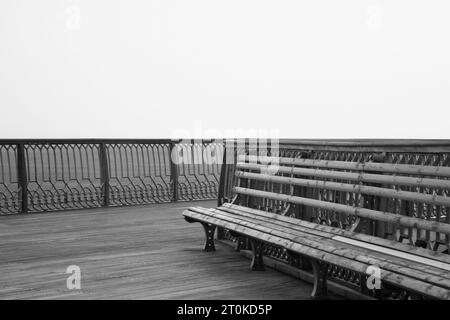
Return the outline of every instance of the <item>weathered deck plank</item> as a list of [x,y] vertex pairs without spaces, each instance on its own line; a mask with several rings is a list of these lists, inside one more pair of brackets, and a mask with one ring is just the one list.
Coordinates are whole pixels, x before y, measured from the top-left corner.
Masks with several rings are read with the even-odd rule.
[[[6,216],[0,217],[0,299],[309,299],[311,288],[310,284],[272,270],[253,272],[249,270],[249,261],[226,246],[218,244],[216,253],[206,253],[201,251],[204,239],[203,230],[199,224],[187,224],[180,215],[184,207],[195,205],[199,203],[178,203],[131,207],[100,209],[55,213]],[[70,265],[78,265],[81,269],[81,290],[67,290],[65,269]],[[214,206],[214,202],[202,201],[201,206]]]

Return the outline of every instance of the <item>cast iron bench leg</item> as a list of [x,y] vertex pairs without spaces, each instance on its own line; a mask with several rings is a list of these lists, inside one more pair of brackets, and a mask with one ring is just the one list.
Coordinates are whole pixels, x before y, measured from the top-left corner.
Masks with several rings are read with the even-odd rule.
[[328,263],[321,262],[315,259],[311,259],[312,269],[313,267],[314,281],[314,285],[313,290],[311,296],[314,299],[324,299],[328,298],[327,285],[327,275]]
[[217,251],[215,250],[214,239],[214,231],[215,233],[216,226],[210,224],[204,223],[202,223],[202,225],[204,229],[206,238],[205,245],[203,250],[207,252]]
[[185,221],[192,223],[197,222],[201,223],[204,229],[206,238],[204,248],[203,250],[207,252],[212,252],[217,250],[215,250],[214,239],[214,234],[216,227],[216,226],[206,223],[193,219],[189,217],[185,217]]
[[253,239],[250,240],[253,254],[253,256],[251,264],[251,270],[256,271],[261,271],[265,270],[264,264],[263,261],[263,243],[264,242]]

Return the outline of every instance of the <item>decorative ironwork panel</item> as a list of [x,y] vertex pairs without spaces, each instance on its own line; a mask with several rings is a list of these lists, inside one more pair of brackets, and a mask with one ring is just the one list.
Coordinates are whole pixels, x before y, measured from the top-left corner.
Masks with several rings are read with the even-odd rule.
[[170,143],[164,143],[146,144],[142,143],[130,144],[119,143],[115,144],[107,144],[107,153],[109,173],[109,187],[110,205],[115,206],[130,205],[150,203],[168,202],[172,200],[173,194],[173,190],[171,177],[170,154]]
[[98,145],[92,144],[27,144],[25,147],[25,153],[28,182],[27,191],[29,212],[37,212],[98,207],[102,204],[102,191],[100,178],[99,155],[99,150]]
[[224,150],[222,142],[214,142],[208,143],[195,140],[189,143],[184,142],[176,145],[174,161],[175,159],[178,175],[178,194],[180,200],[213,199],[217,199],[220,173]]
[[[383,210],[403,215],[429,220],[446,223],[450,223],[450,208],[444,206],[434,205],[418,202],[407,201],[398,199],[385,199],[381,205]],[[450,238],[444,234],[424,230],[409,228],[397,228],[396,226],[383,223],[383,229],[385,234],[398,241],[407,242],[415,245],[417,241],[423,243],[420,245],[433,250],[438,250],[441,245],[445,246],[450,244]],[[402,164],[433,166],[450,166],[450,157],[449,153],[388,153],[386,156],[387,160],[386,162]],[[448,189],[399,186],[390,186],[396,190],[399,190],[423,193],[438,196],[448,197],[450,193]],[[428,176],[419,176],[422,178],[428,178]],[[448,178],[440,177],[439,179],[443,180]]]
[[5,144],[7,145],[0,145],[0,214],[4,214],[19,213],[21,206],[21,189],[18,180],[18,176],[17,145],[11,144],[12,145]]

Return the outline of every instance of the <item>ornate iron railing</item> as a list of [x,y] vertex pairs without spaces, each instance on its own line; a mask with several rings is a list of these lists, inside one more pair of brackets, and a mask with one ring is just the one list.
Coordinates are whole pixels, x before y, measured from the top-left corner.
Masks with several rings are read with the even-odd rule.
[[[0,214],[54,211],[109,206],[133,205],[184,200],[211,199],[217,198],[223,144],[222,140],[171,140],[167,139],[153,140],[88,140],[0,140]],[[215,156],[221,161],[214,161]]]

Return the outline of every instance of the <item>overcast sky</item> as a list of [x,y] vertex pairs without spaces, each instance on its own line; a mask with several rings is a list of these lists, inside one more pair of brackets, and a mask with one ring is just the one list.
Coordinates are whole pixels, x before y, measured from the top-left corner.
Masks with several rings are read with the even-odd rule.
[[393,0],[389,1],[343,0],[288,1],[284,0],[70,0],[0,0],[0,138],[134,138],[278,135],[287,138],[450,138],[448,127],[450,111],[450,1],[419,1]]

